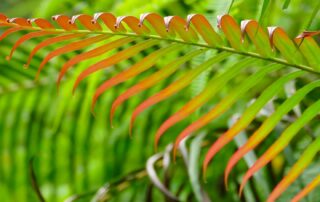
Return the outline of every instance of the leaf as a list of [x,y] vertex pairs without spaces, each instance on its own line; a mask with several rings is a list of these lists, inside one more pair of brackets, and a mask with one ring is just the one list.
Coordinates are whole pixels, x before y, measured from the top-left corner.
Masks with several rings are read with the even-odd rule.
[[219,116],[227,110],[246,92],[260,81],[262,77],[264,77],[266,74],[276,70],[280,68],[280,66],[276,65],[271,65],[263,69],[252,75],[240,84],[234,89],[226,96],[212,109],[205,115],[200,118],[196,121],[191,124],[178,135],[175,142],[173,150],[175,154],[176,149],[180,142],[180,141],[193,132],[201,128],[211,121],[218,117]]
[[317,186],[320,184],[320,175],[319,175],[315,178],[302,190],[290,201],[294,202],[298,202],[299,201],[315,188]]
[[243,112],[241,117],[223,134],[218,138],[210,148],[206,155],[205,160],[203,164],[204,175],[205,175],[207,167],[209,163],[214,157],[218,151],[222,148],[228,143],[238,134],[248,126],[258,113],[267,103],[270,100],[280,91],[282,86],[287,82],[300,76],[305,73],[298,71],[286,75],[280,78],[267,88],[262,93],[256,101]]
[[81,49],[93,43],[97,43],[110,37],[112,36],[104,35],[99,35],[92,37],[79,41],[74,42],[66,45],[53,51],[46,56],[41,63],[38,69],[38,71],[36,75],[36,80],[37,80],[41,71],[47,62],[53,58],[62,54],[73,51]]
[[271,45],[277,48],[282,54],[284,58],[289,61],[295,63],[301,63],[302,61],[302,57],[300,52],[298,51],[296,46],[283,29],[279,27],[268,27],[269,34],[270,40]]
[[32,32],[27,34],[23,36],[19,39],[18,40],[14,45],[8,57],[7,56],[7,60],[10,60],[11,59],[14,52],[17,47],[18,47],[24,42],[33,38],[49,35],[55,34],[55,32],[41,31],[37,31],[39,32]]
[[166,120],[160,127],[157,131],[155,139],[155,145],[157,145],[161,137],[164,133],[166,131],[172,126],[178,122],[188,117],[192,113],[194,112],[204,104],[211,98],[217,94],[226,84],[226,83],[239,74],[242,69],[247,67],[247,66],[254,61],[251,59],[249,59],[238,62],[233,65],[222,74],[218,75],[208,82],[207,87],[198,95],[186,104],[177,112]]
[[152,67],[160,58],[161,57],[173,51],[177,51],[184,47],[178,44],[174,44],[172,45],[164,48],[158,49],[160,50],[155,51],[128,69],[124,71],[110,79],[106,81],[101,85],[98,88],[95,92],[92,103],[92,110],[99,96],[108,89],[115,85],[116,85],[125,81],[131,78]]
[[240,192],[250,177],[258,170],[264,166],[269,162],[284,149],[298,132],[303,127],[317,115],[320,109],[320,103],[319,106],[315,103],[316,104],[312,105],[307,109],[304,112],[301,116],[286,129],[283,132],[280,136],[268,149],[255,163],[247,172],[244,177],[241,185]]
[[47,39],[38,44],[31,52],[29,57],[25,66],[26,68],[29,67],[31,61],[33,57],[39,50],[55,43],[56,43],[72,39],[84,36],[86,35],[82,34],[78,33],[80,34],[71,34],[59,36]]
[[221,28],[225,35],[231,46],[232,47],[237,50],[244,51],[244,47],[243,45],[241,29],[240,28],[234,19],[229,15],[221,15],[223,16],[218,16],[218,24],[219,28]]
[[0,37],[0,41],[9,36],[10,34],[23,30],[23,28],[21,27],[13,27],[9,29],[2,33],[2,35]]
[[307,20],[307,24],[305,30],[311,29],[310,28],[311,26],[313,21],[316,17],[316,16],[320,9],[320,2],[317,3],[319,4],[316,4],[310,17],[308,21]]
[[259,18],[259,22],[262,23],[263,21],[263,19],[268,8],[270,1],[271,0],[263,0],[263,2]]
[[217,34],[208,21],[203,15],[196,14],[192,14],[187,16],[187,28],[189,28],[191,24],[192,24],[206,42],[207,43],[210,45],[214,46],[218,46],[222,44],[222,40],[220,36]]
[[[33,19],[29,20],[22,18],[8,18],[4,15],[2,15],[2,20],[6,22],[5,24],[13,29],[24,30],[48,30],[53,31],[59,34],[70,32],[77,32],[78,27],[74,24],[78,21],[88,30],[82,30],[78,33],[88,34],[92,33],[101,34],[99,23],[100,18],[103,22],[112,32],[103,32],[106,34],[136,37],[149,33],[149,29],[142,23],[147,19],[153,28],[161,24],[161,19],[159,22],[159,15],[153,14],[148,14],[142,15],[140,21],[132,16],[122,16],[118,18],[109,13],[96,13],[93,17],[83,14],[74,16],[70,18],[64,15],[57,15],[52,18],[62,29],[53,29],[51,23],[44,19]],[[214,48],[225,51],[258,58],[269,61],[273,61],[277,63],[288,64],[295,67],[309,71],[314,72],[313,70],[304,65],[298,64],[290,64],[291,62],[290,58],[286,57],[289,61],[289,63],[280,59],[272,57],[265,57],[249,52],[243,52],[243,44],[241,44],[241,32],[239,26],[237,26],[233,18],[228,15],[219,16],[219,26],[225,33],[234,50],[227,47],[214,45],[214,47],[204,45],[209,48]],[[201,20],[205,24],[205,29],[212,33],[214,33],[204,19],[198,15],[194,15],[186,21],[177,16],[171,16],[163,19],[164,21],[164,25],[169,32],[177,32],[183,41],[189,43],[193,43],[193,41],[198,39],[196,30],[189,25],[192,21],[195,28],[199,30],[199,26],[195,26],[196,21],[193,22],[193,18]],[[158,40],[166,39],[164,40],[172,40],[171,35],[167,36],[161,31],[157,33],[161,36],[151,37]],[[273,39],[273,32],[278,32],[278,30],[271,27],[270,29],[272,44],[279,39]],[[128,31],[123,27],[122,23],[126,23],[134,33],[122,33]],[[290,40],[279,37],[285,40],[283,45],[290,46]],[[219,39],[215,37],[214,42],[219,45]],[[286,55],[286,52],[279,48],[281,53]],[[198,32],[203,36],[203,30]],[[182,41],[174,39],[177,43]],[[298,53],[297,59],[299,62],[299,51]],[[198,45],[203,46],[203,44],[193,44],[194,45]],[[184,29],[183,22],[187,29]],[[32,23],[37,24],[34,27]],[[116,27],[112,26],[116,23]],[[210,40],[205,40],[209,43]]]
[[241,28],[242,36],[242,40],[244,40],[244,34],[247,33],[247,34],[252,42],[253,42],[258,52],[262,55],[263,55],[267,57],[272,55],[272,48],[269,41],[269,38],[266,32],[264,32],[263,28],[259,25],[257,21],[251,20],[243,20],[245,21],[241,21]]
[[[302,154],[299,159],[293,166],[289,172],[277,185],[269,196],[268,201],[274,201],[300,174],[311,162],[312,160],[318,152],[320,147],[320,138],[318,137],[314,142],[310,144],[307,148]],[[317,101],[308,108],[304,113],[305,114],[303,119],[299,119],[300,121],[304,121],[304,119],[309,118],[317,114],[320,110],[320,101]],[[290,130],[293,130],[300,127],[301,122],[295,126],[293,125]]]
[[180,66],[181,65],[196,56],[204,52],[204,50],[196,50],[194,51],[189,53],[171,62],[160,70],[145,79],[141,81],[137,84],[128,89],[127,91],[122,94],[113,102],[110,113],[110,120],[112,121],[115,112],[118,106],[126,100],[130,98],[132,96],[148,88],[166,78],[175,72]]
[[127,49],[115,54],[114,55],[95,64],[90,66],[79,75],[76,80],[73,87],[73,92],[74,92],[81,81],[91,74],[99,70],[108,68],[109,67],[121,61],[129,58],[143,50],[144,50],[158,43],[155,40],[151,39],[146,41],[142,42],[130,47]]
[[198,40],[198,38],[197,34],[192,27],[189,27],[187,31],[186,30],[186,26],[185,26],[187,23],[184,19],[179,16],[166,16],[168,17],[164,17],[164,21],[166,28],[169,31],[171,29],[178,33],[181,38],[185,41],[193,42]]
[[283,3],[282,9],[287,9],[289,5],[291,0],[285,0],[284,5]]
[[[265,172],[257,172],[256,175],[253,176],[255,180],[254,181],[254,185],[259,193],[263,192],[263,198],[266,198],[270,193],[268,184],[266,178],[267,177]],[[254,151],[250,151],[244,158],[245,161],[248,166],[252,166],[254,163],[256,161],[257,157],[256,153]],[[242,146],[247,140],[247,134],[244,132],[240,132],[239,135],[234,138],[234,140],[237,146],[238,147]],[[229,124],[230,126],[234,124],[234,123],[231,122],[235,122],[238,117],[236,116],[238,115],[234,115],[229,122]],[[246,191],[244,188],[244,196],[246,195]]]
[[161,91],[155,95],[149,98],[138,106],[134,111],[132,117],[131,116],[130,129],[130,134],[132,129],[135,120],[137,116],[141,113],[147,108],[159,102],[172,95],[183,88],[190,84],[191,81],[195,78],[203,71],[210,67],[214,64],[219,62],[229,56],[229,53],[221,53],[205,62],[197,67],[189,71],[179,79],[174,82],[169,86]]
[[[319,63],[320,65],[320,58],[315,56],[320,54],[320,48],[317,44],[315,40],[312,38],[313,34],[311,32],[309,36],[308,35],[300,37],[298,37],[295,39],[296,45],[297,43],[301,52],[308,62],[310,66],[314,68],[315,69],[320,70]],[[320,33],[318,32],[319,33],[314,33],[315,35]]]
[[205,201],[209,201],[208,196],[203,192],[202,187],[199,180],[200,173],[199,170],[199,162],[200,152],[202,141],[205,137],[206,133],[200,133],[192,142],[190,148],[190,156],[188,164],[188,174],[190,177],[190,179],[193,191],[195,193],[196,199],[200,202]]
[[228,0],[224,1],[215,1],[209,2],[208,8],[209,7],[215,11],[215,15],[222,15],[230,12],[231,9],[233,5],[234,1],[235,0]]
[[288,99],[282,104],[280,105],[274,113],[263,122],[263,123],[254,133],[249,139],[247,143],[237,150],[230,159],[227,165],[225,172],[225,183],[227,184],[228,177],[230,172],[235,165],[246,153],[254,148],[268,135],[281,119],[283,115],[287,114],[290,110],[304,98],[306,94],[310,92],[312,90],[320,85],[320,81],[316,82],[310,83],[297,91],[293,96]]
[[[221,13],[218,19],[218,25],[222,32],[217,32],[211,25],[210,19],[198,14],[193,14],[184,19],[176,15],[164,17],[154,13],[143,14],[138,18],[126,15],[117,17],[110,13],[97,13],[92,16],[85,14],[76,15],[71,17],[64,15],[53,16],[54,24],[44,19],[9,18],[4,15],[0,14],[0,26],[5,29],[0,38],[1,40],[16,32],[23,31],[28,33],[16,41],[9,55],[9,60],[14,52],[18,59],[13,61],[14,67],[9,70],[1,71],[4,82],[9,85],[13,80],[18,82],[26,76],[30,77],[32,73],[25,73],[17,68],[26,54],[27,49],[20,45],[25,41],[37,38],[40,42],[32,51],[27,62],[27,67],[33,57],[40,49],[53,45],[58,46],[55,50],[49,53],[41,62],[37,76],[47,63],[53,58],[73,51],[85,49],[69,60],[62,67],[58,80],[58,86],[61,79],[68,69],[77,64],[88,59],[100,56],[106,52],[120,48],[118,52],[111,56],[97,60],[94,64],[84,63],[82,66],[83,70],[77,78],[73,89],[74,91],[81,81],[97,71],[104,70],[129,59],[125,64],[130,64],[129,68],[103,82],[96,92],[93,103],[105,91],[113,86],[136,77],[159,62],[164,67],[131,87],[114,102],[110,114],[111,118],[119,105],[132,96],[155,85],[172,75],[174,82],[168,79],[169,85],[158,93],[150,97],[137,107],[131,119],[131,128],[137,115],[149,107],[181,91],[188,86],[197,78],[213,66],[222,69],[208,82],[206,87],[175,114],[170,117],[160,128],[156,136],[156,144],[164,132],[172,126],[206,104],[210,104],[211,99],[218,95],[224,96],[209,112],[183,130],[177,138],[175,145],[175,149],[180,141],[191,133],[207,125],[212,121],[224,114],[228,116],[227,111],[240,100],[252,100],[256,93],[260,94],[259,98],[248,108],[237,123],[229,129],[210,153],[205,162],[204,167],[217,152],[237,134],[249,126],[261,108],[280,90],[282,85],[288,81],[302,76],[302,72],[288,74],[277,80],[273,80],[291,67],[312,73],[314,77],[301,77],[301,86],[305,85],[281,105],[276,110],[262,125],[242,148],[231,159],[235,163],[264,139],[290,110],[302,101],[307,93],[316,86],[307,82],[315,79],[320,75],[318,57],[319,47],[318,42],[311,37],[318,35],[319,30],[304,32],[295,39],[291,39],[284,29],[277,27],[269,27],[268,32],[255,20],[243,20],[239,26],[236,19],[227,14]],[[67,126],[67,131],[74,131],[71,138],[72,148],[80,143],[75,140],[75,134],[80,134],[85,152],[89,137],[89,125],[84,119],[87,113],[75,114],[80,117],[79,125],[85,125],[79,129]],[[218,53],[190,70],[181,69],[180,78],[175,75],[180,66],[204,52]],[[88,94],[79,93],[82,102],[69,102],[62,107],[76,110],[80,105],[88,110]],[[54,129],[58,131],[63,115],[63,110],[59,110],[58,115],[55,119]],[[75,171],[75,153],[70,154],[70,167]],[[264,1],[261,12],[261,17],[267,11],[270,1]],[[88,90],[93,91],[100,78],[93,77],[94,83],[90,83]],[[270,86],[265,90],[258,92],[262,82],[270,82]],[[304,119],[296,129],[289,129],[294,131],[303,125],[307,125],[310,119]],[[229,3],[224,12],[231,8],[233,1],[220,3],[224,5]],[[150,129],[151,124],[146,121],[142,125],[153,131],[155,125]],[[158,120],[164,119],[156,113],[149,117]],[[139,140],[139,147],[148,141],[141,136]],[[124,166],[120,168],[110,169],[107,173],[118,172]],[[72,190],[83,184],[74,182]],[[74,179],[78,172],[71,172],[70,178]],[[225,172],[230,172],[233,163],[229,164]],[[89,49],[93,43],[99,43],[98,47]],[[178,51],[187,54],[176,58]],[[170,56],[171,61],[162,61],[162,58]],[[126,141],[118,148],[127,147],[128,142]],[[84,174],[88,171],[87,163],[84,165]],[[15,151],[12,146],[9,153],[14,155]],[[18,130],[12,137],[22,134]],[[45,148],[44,153],[50,153],[50,149]],[[284,148],[288,141],[279,146]],[[48,145],[52,139],[45,139]],[[170,111],[162,111],[161,116]],[[54,113],[50,112],[50,118],[54,117]],[[316,15],[318,11],[313,11],[312,16]],[[23,108],[19,101],[18,109]],[[10,174],[14,173],[16,169],[11,169]],[[126,110],[123,114],[128,114],[130,110]],[[54,160],[53,153],[49,160]],[[55,145],[58,139],[53,139]],[[151,52],[150,47],[156,49]],[[55,161],[52,166],[55,170]],[[9,47],[4,47],[4,52]],[[255,67],[258,71],[252,71]],[[106,159],[106,163],[112,162]],[[182,51],[188,49],[192,51]],[[120,150],[116,149],[114,153]]]
[[68,70],[71,67],[77,64],[78,63],[91,58],[96,57],[109,51],[119,47],[123,45],[124,44],[132,42],[134,40],[131,38],[125,37],[116,40],[110,43],[108,43],[92,50],[79,54],[72,58],[64,64],[60,71],[59,76],[57,81],[57,85],[58,89],[62,78]]
[[[165,186],[160,180],[158,176],[154,167],[155,163],[160,160],[163,156],[162,152],[158,154],[156,154],[149,158],[146,164],[146,169],[149,177],[153,184],[167,197],[173,201],[179,201],[179,199],[168,190]],[[172,145],[169,145],[166,152],[168,153],[172,149]]]

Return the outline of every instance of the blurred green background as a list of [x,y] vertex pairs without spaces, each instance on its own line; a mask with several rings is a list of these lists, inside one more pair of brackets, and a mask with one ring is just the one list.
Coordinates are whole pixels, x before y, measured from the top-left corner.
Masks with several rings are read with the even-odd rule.
[[[9,63],[5,59],[13,44],[20,35],[16,34],[1,42],[0,49],[0,201],[37,201],[38,199],[32,188],[31,170],[35,173],[39,186],[46,201],[63,201],[78,193],[77,201],[90,201],[100,188],[105,188],[104,196],[113,201],[164,201],[169,199],[151,183],[144,170],[147,160],[155,153],[153,145],[155,131],[166,118],[178,109],[205,86],[207,81],[214,73],[214,69],[201,75],[184,91],[148,110],[139,117],[135,125],[132,140],[128,134],[128,125],[132,111],[141,101],[157,92],[179,76],[179,73],[162,82],[149,90],[134,97],[125,103],[116,114],[113,129],[108,122],[109,110],[113,100],[122,92],[142,78],[133,79],[107,91],[97,103],[95,118],[90,112],[91,99],[95,89],[103,81],[138,61],[147,53],[143,52],[127,61],[119,63],[109,71],[95,74],[82,84],[72,97],[71,88],[76,75],[96,59],[80,63],[65,78],[58,95],[55,81],[60,68],[68,59],[79,51],[55,58],[45,67],[38,82],[34,82],[34,77],[42,58],[57,46],[52,46],[38,53],[34,58],[29,69],[24,69],[23,65],[32,49],[40,40],[31,40],[25,43],[16,51],[13,59]],[[171,162],[167,170],[160,165],[156,166],[160,177],[175,195],[183,201],[197,201],[197,193],[193,187],[198,185],[208,194],[211,201],[262,201],[305,147],[312,139],[306,135],[288,147],[285,152],[270,164],[247,186],[243,198],[238,198],[237,191],[241,177],[248,164],[256,159],[273,140],[269,138],[264,147],[260,147],[237,166],[230,180],[229,191],[224,190],[223,173],[227,160],[235,150],[247,137],[246,133],[241,134],[237,140],[223,149],[210,166],[205,184],[200,177],[199,182],[190,182],[199,176],[199,169],[208,147],[226,127],[231,111],[210,125],[203,131],[204,139],[189,139],[185,145],[190,154],[195,154],[197,160],[193,168],[199,168],[188,177],[191,167],[186,167],[179,156],[176,164]],[[229,1],[199,0],[151,0],[147,1],[135,0],[90,0],[86,1],[70,0],[1,0],[0,11],[10,17],[40,17],[49,18],[56,14],[74,15],[80,13],[92,14],[98,12],[112,12],[116,15],[131,15],[138,16],[142,13],[156,12],[162,15],[177,15],[185,17],[190,13],[204,13],[216,26],[216,15],[228,12]],[[313,21],[309,19],[317,5],[317,1],[296,0],[291,2],[287,8],[283,9],[283,1],[272,1],[260,22],[264,25],[280,25],[293,37],[308,27],[312,30],[319,30],[320,24],[319,13]],[[261,15],[262,1],[250,0],[235,0],[229,13],[239,21],[245,19],[259,19]],[[309,182],[319,171],[319,161],[315,161],[313,166],[307,170],[301,178],[289,188],[279,201],[285,201]],[[219,98],[215,98],[192,117],[172,129],[165,135],[160,148],[160,152],[173,140],[183,127],[199,116],[200,112],[208,110]],[[204,59],[200,57],[180,67],[182,72]],[[308,196],[304,201],[313,201],[320,198],[319,189]],[[171,54],[158,63],[156,68],[160,68],[166,60],[172,59],[177,55]],[[203,145],[198,157],[197,149]],[[143,75],[148,75],[153,72],[148,72]],[[314,125],[317,130],[319,125]]]

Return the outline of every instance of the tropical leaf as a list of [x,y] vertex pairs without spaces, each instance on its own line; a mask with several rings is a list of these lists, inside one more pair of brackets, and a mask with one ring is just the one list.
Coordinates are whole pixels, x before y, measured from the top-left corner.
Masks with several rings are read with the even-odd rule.
[[[134,110],[131,120],[130,131],[137,116],[149,107],[181,91],[203,72],[211,68],[217,72],[204,89],[172,116],[161,126],[156,135],[156,146],[161,137],[167,130],[178,122],[186,118],[214,97],[223,96],[212,109],[185,128],[178,136],[174,145],[174,154],[181,141],[194,132],[204,127],[224,114],[240,100],[247,101],[255,97],[257,92],[261,91],[259,98],[245,111],[237,122],[213,144],[207,155],[204,165],[204,169],[219,150],[252,122],[259,111],[275,96],[282,90],[283,85],[294,79],[302,79],[305,73],[312,74],[317,78],[320,74],[319,60],[320,50],[318,43],[312,38],[318,35],[320,31],[304,32],[293,40],[289,36],[281,27],[269,27],[265,30],[256,20],[243,20],[239,26],[234,18],[227,14],[218,16],[218,25],[222,33],[216,32],[205,17],[199,14],[189,15],[186,20],[178,16],[163,17],[154,13],[142,14],[139,19],[132,16],[124,16],[116,17],[110,13],[98,13],[93,16],[82,14],[69,17],[65,15],[57,15],[52,18],[59,27],[44,19],[7,18],[4,14],[0,14],[0,26],[7,28],[0,37],[0,41],[15,33],[22,31],[29,32],[17,40],[7,58],[11,59],[16,49],[23,43],[34,38],[52,37],[43,40],[32,50],[26,65],[26,68],[39,49],[62,42],[67,42],[71,39],[75,40],[55,49],[46,55],[40,64],[36,76],[36,80],[47,63],[55,57],[78,50],[89,48],[95,44],[106,43],[76,55],[64,64],[57,80],[58,86],[62,78],[72,66],[91,58],[98,57],[96,62],[83,70],[76,79],[73,88],[74,92],[83,80],[97,72],[108,69],[139,54],[144,52],[144,57],[130,67],[104,82],[94,93],[92,104],[92,110],[98,98],[110,88],[137,76],[155,67],[162,57],[178,53],[182,55],[176,57],[150,76],[135,85],[118,97],[112,106],[110,117],[112,118],[117,107],[132,96],[158,83],[176,72],[182,64],[209,50],[217,50],[214,54],[200,64],[189,70],[182,71],[181,76],[164,89],[144,101]],[[316,81],[307,83],[294,94],[283,102],[262,124],[239,150],[231,157],[225,172],[225,183],[231,170],[242,157],[261,143],[285,116],[311,92],[320,85],[320,81]],[[319,100],[314,103],[309,104],[300,117],[285,130],[280,137],[257,161],[248,171],[240,188],[241,192],[247,180],[258,170],[270,161],[289,144],[290,140],[298,133],[300,129],[312,121],[319,111]],[[269,197],[268,201],[274,201],[297,177],[310,162],[317,151],[317,142],[310,145],[297,163],[283,180],[276,187]],[[237,57],[233,65],[228,68],[217,68],[233,57]],[[275,78],[278,72],[285,72],[281,78],[275,81],[265,80],[268,76]],[[261,18],[265,13],[269,1],[264,1]],[[104,53],[110,54],[106,57],[100,58]],[[191,51],[186,50],[191,46],[193,47]],[[266,90],[264,85],[270,85]],[[261,80],[267,81],[262,85]],[[150,52],[150,48],[157,49]]]

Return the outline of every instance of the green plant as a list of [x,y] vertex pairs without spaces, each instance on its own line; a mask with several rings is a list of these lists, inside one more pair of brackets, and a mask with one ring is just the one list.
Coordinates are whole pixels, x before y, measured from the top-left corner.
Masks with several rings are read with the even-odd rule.
[[[58,85],[68,69],[80,62],[98,56],[127,44],[128,47],[107,58],[95,63],[85,70],[77,77],[73,90],[75,90],[82,80],[96,71],[105,69],[134,56],[141,51],[145,51],[146,55],[134,65],[106,81],[96,90],[93,100],[92,109],[99,96],[108,89],[131,78],[135,77],[155,65],[157,61],[169,54],[184,53],[181,57],[177,56],[157,71],[129,89],[117,98],[112,106],[110,116],[112,121],[113,114],[120,104],[132,96],[148,88],[165,79],[176,72],[181,65],[201,54],[209,53],[210,58],[202,62],[196,67],[190,70],[163,90],[149,98],[137,107],[133,114],[131,121],[131,128],[136,117],[147,108],[167,98],[187,86],[199,75],[215,64],[223,64],[232,61],[210,79],[205,88],[162,125],[156,135],[156,145],[165,131],[178,122],[186,118],[215,96],[220,96],[224,90],[228,93],[207,113],[189,126],[178,136],[174,148],[175,152],[181,140],[193,132],[200,129],[224,113],[238,101],[242,100],[247,104],[254,96],[259,98],[242,113],[241,118],[214,143],[207,155],[204,165],[204,171],[209,162],[218,151],[236,135],[248,126],[259,112],[273,97],[281,92],[283,85],[294,79],[302,83],[302,87],[293,95],[282,103],[270,117],[266,119],[263,123],[250,138],[248,142],[235,153],[226,169],[226,179],[233,166],[249,151],[257,146],[279,123],[284,116],[289,113],[298,104],[303,105],[304,113],[300,116],[284,131],[280,137],[260,159],[253,165],[245,176],[242,186],[255,172],[274,158],[302,128],[309,124],[318,113],[320,105],[319,101],[303,103],[308,97],[310,91],[315,89],[320,84],[317,80],[319,65],[319,46],[313,38],[320,32],[305,32],[292,41],[281,28],[268,28],[269,34],[255,21],[242,21],[240,28],[230,15],[224,15],[219,18],[219,25],[224,34],[217,34],[203,15],[190,15],[186,21],[177,16],[162,18],[156,14],[150,14],[142,15],[140,19],[130,16],[116,18],[110,13],[99,13],[92,17],[88,15],[79,15],[69,18],[63,15],[55,16],[54,19],[63,29],[57,29],[44,19],[37,19],[27,20],[23,18],[17,18],[7,19],[6,15],[1,16],[3,26],[12,27],[3,32],[3,37],[14,32],[23,30],[32,31],[19,39],[8,57],[10,60],[14,51],[21,43],[32,38],[49,35],[61,35],[46,39],[33,50],[26,66],[28,67],[33,55],[39,49],[57,42],[73,39],[79,39],[53,51],[46,56],[40,65],[37,76],[48,61],[54,57],[68,52],[85,48],[94,43],[107,41],[109,43],[76,55],[62,66],[57,83]],[[297,163],[271,194],[268,200],[273,201],[303,170],[310,162],[318,150],[316,139],[305,152]],[[273,78],[280,77],[276,82],[265,79],[267,75]],[[300,70],[289,73],[289,66]],[[103,22],[110,31],[105,31],[102,26]],[[307,75],[316,75],[311,80],[307,79]],[[149,47],[156,47],[155,51],[149,52]],[[192,51],[186,51],[186,47],[193,47]],[[38,25],[33,27],[32,23]],[[275,47],[279,52],[274,51]]]

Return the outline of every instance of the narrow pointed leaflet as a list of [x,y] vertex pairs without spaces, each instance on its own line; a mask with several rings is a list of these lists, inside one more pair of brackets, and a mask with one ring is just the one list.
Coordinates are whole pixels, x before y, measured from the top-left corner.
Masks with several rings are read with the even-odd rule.
[[[319,71],[320,69],[320,56],[319,58],[320,52],[320,48],[316,41],[312,38],[313,34],[312,36],[313,33],[310,33],[310,35],[298,37],[296,37],[295,41],[298,46],[300,51],[304,57],[305,57],[308,62],[310,66]],[[320,30],[318,33],[314,33],[317,35],[320,34]]]
[[196,121],[191,124],[185,129],[180,133],[176,139],[174,147],[174,155],[177,148],[181,140],[188,136],[189,135],[193,132],[201,128],[218,117],[226,111],[242,96],[250,89],[256,85],[265,75],[280,68],[281,66],[276,64],[272,64],[268,66],[263,68],[263,69],[252,75],[242,82],[234,89],[214,107],[206,114]]
[[166,120],[160,127],[157,131],[155,139],[155,146],[157,147],[159,141],[162,135],[171,127],[178,122],[186,118],[195,111],[203,105],[224,87],[226,83],[239,74],[241,70],[249,66],[254,60],[249,58],[241,61],[242,62],[237,62],[229,68],[223,73],[216,76],[208,82],[207,87],[199,94],[186,104],[177,112]]
[[36,32],[32,32],[22,36],[21,38],[17,40],[17,41],[14,45],[8,57],[6,58],[9,60],[11,59],[14,52],[22,43],[33,38],[49,35],[56,34],[56,32],[43,31],[40,31]]
[[228,130],[216,140],[210,148],[206,155],[203,165],[204,176],[205,175],[207,167],[209,163],[220,150],[228,143],[233,140],[234,137],[247,127],[253,121],[255,117],[258,113],[272,98],[274,96],[282,89],[281,87],[287,82],[296,78],[303,75],[305,73],[302,71],[297,71],[286,75],[282,77],[276,81],[265,90],[262,93],[256,101],[252,105],[248,107],[236,123]]
[[189,71],[180,78],[158,93],[153,96],[152,96],[142,103],[135,109],[131,118],[130,127],[130,133],[136,118],[139,114],[149,107],[167,98],[185,87],[191,83],[194,78],[195,78],[202,72],[208,68],[210,68],[212,65],[221,61],[228,57],[231,54],[227,53],[221,53],[216,56],[208,60],[202,64]]
[[[319,113],[319,110],[320,104],[317,109],[317,105],[312,105],[295,121],[280,135],[277,139],[268,149],[255,163],[246,173],[241,184],[240,191],[241,192],[244,186],[251,176],[277,156],[289,143],[300,130],[303,127],[309,122]],[[314,86],[319,87],[320,85],[320,81],[316,81]]]
[[33,49],[30,54],[28,58],[27,63],[26,62],[25,67],[29,67],[29,66],[34,55],[41,49],[53,44],[60,42],[67,41],[71,39],[77,38],[85,36],[85,34],[67,34],[69,35],[64,35],[58,36],[51,38],[45,40],[40,43],[34,48]]
[[111,124],[112,126],[112,120],[115,112],[118,106],[120,105],[126,100],[144,90],[147,89],[168,77],[176,71],[177,71],[180,66],[189,60],[190,60],[200,54],[205,52],[207,50],[200,49],[195,51],[194,51],[187,54],[178,58],[161,68],[160,70],[141,81],[137,84],[131,87],[122,94],[113,102],[110,113],[110,118]]
[[232,169],[241,158],[248,152],[256,147],[260,142],[264,140],[267,136],[274,128],[279,122],[285,114],[286,114],[293,109],[293,107],[297,105],[305,96],[307,94],[312,90],[319,85],[319,82],[313,82],[315,83],[310,83],[305,86],[297,91],[294,95],[287,99],[284,103],[280,105],[272,115],[266,119],[260,127],[254,133],[249,139],[247,143],[238,149],[233,155],[229,161],[226,168],[225,173],[225,183],[227,184],[228,175]]
[[[267,201],[270,202],[275,201],[286,189],[292,182],[298,178],[298,177],[304,170],[312,161],[314,157],[318,154],[320,146],[320,137],[317,137],[317,139],[307,147],[307,148],[302,154],[298,160],[293,166],[286,176],[280,181],[269,196]],[[307,110],[309,110],[310,115],[314,114],[315,113],[319,113],[320,109],[320,100],[310,106]]]
[[37,80],[42,69],[47,62],[53,58],[62,54],[63,54],[77,50],[84,48],[92,44],[106,39],[112,36],[108,35],[98,35],[96,36],[84,39],[80,41],[73,42],[55,50],[50,53],[44,58],[39,67],[38,70],[36,77],[36,81]]
[[132,42],[134,40],[133,38],[125,37],[124,37],[108,43],[104,45],[98,47],[83,53],[77,55],[66,62],[61,69],[57,80],[57,86],[59,90],[60,82],[61,80],[68,70],[71,67],[83,61],[91,58],[96,57],[105,53],[109,51],[120,47],[124,44]]
[[98,88],[95,92],[92,103],[92,112],[94,107],[94,106],[99,96],[108,89],[133,77],[150,68],[162,57],[167,54],[168,54],[173,51],[178,51],[185,47],[178,44],[174,44],[169,46],[165,47],[153,52],[132,66],[128,69],[122,72],[117,75],[106,81],[101,85]]
[[93,65],[92,65],[82,72],[77,78],[75,84],[74,82],[73,91],[73,93],[81,81],[91,74],[99,70],[108,68],[112,65],[116,64],[121,61],[125,60],[148,48],[159,43],[155,40],[151,39],[144,41],[137,44],[117,53],[112,56],[97,63]]
[[[318,186],[319,186],[320,182],[320,175],[319,175],[314,179],[302,190],[290,201],[293,202],[297,202],[301,200],[303,198],[309,193],[313,190]],[[318,147],[319,149],[320,145],[316,147]]]

